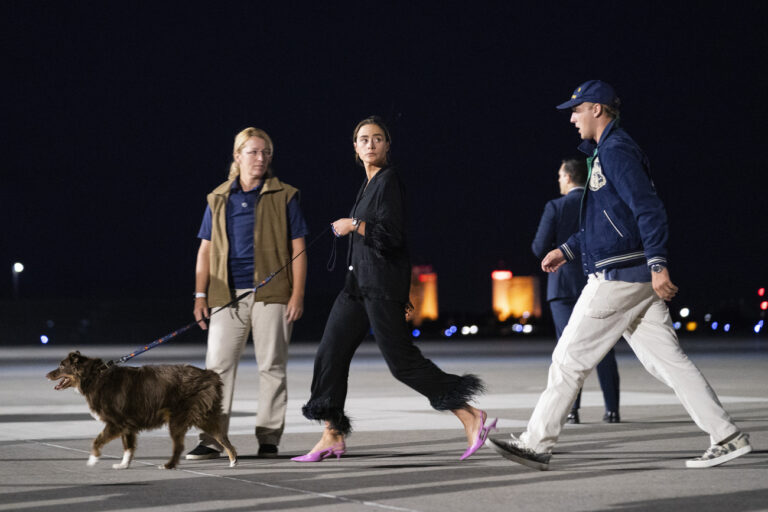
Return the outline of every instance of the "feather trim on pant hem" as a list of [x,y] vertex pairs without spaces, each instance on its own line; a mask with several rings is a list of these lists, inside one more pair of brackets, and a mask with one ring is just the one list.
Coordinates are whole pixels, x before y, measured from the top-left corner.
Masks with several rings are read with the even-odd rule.
[[454,388],[430,401],[431,406],[435,409],[440,411],[460,409],[464,407],[468,402],[474,399],[476,395],[484,393],[486,388],[482,380],[477,376],[473,374],[465,374],[459,378],[459,381]]
[[328,421],[331,428],[340,434],[346,436],[352,431],[350,419],[344,413],[343,408],[334,407],[330,405],[330,401],[326,399],[321,401],[308,401],[302,408],[302,413],[307,419],[321,421]]

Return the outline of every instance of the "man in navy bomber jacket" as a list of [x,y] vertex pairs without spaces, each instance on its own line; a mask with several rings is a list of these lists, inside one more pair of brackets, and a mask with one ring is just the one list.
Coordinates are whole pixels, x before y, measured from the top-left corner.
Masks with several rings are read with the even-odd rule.
[[553,353],[547,387],[540,397],[524,433],[510,439],[488,439],[487,445],[504,457],[535,469],[546,470],[571,404],[587,375],[623,335],[647,371],[672,388],[695,423],[710,436],[711,445],[702,456],[686,461],[687,468],[705,468],[718,465],[750,452],[749,436],[738,429],[701,373],[680,348],[665,301],[672,300],[678,290],[669,277],[666,246],[668,233],[666,213],[650,178],[648,160],[642,151],[618,124],[619,101],[612,87],[605,82],[593,80],[580,85],[568,100],[556,108],[571,110],[571,119],[584,142],[579,148],[587,153],[589,176],[581,205],[579,230],[558,248],[549,252],[542,261],[542,270],[552,273],[580,253],[587,280],[568,323]]

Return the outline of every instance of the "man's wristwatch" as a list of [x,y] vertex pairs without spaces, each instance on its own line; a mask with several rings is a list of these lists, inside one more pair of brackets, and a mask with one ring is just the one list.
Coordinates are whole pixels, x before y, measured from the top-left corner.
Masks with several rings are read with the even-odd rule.
[[659,263],[657,263],[652,265],[651,264],[650,270],[655,273],[659,273],[662,272],[663,269],[667,266]]
[[358,229],[360,224],[361,220],[357,218],[353,218],[352,220],[353,228],[354,226],[354,230],[356,233]]

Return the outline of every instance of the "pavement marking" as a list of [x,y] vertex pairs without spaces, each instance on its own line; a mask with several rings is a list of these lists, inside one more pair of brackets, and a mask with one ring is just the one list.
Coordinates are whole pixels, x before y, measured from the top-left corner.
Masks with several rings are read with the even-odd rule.
[[63,505],[73,505],[85,503],[103,501],[113,498],[125,496],[125,494],[113,494],[94,496],[83,496],[75,498],[62,498],[47,500],[42,500],[19,503],[10,503],[0,504],[0,511],[10,510],[37,509],[40,507],[59,507]]
[[[199,476],[218,478],[236,482],[293,492],[309,496],[316,497],[389,510],[394,510],[404,512],[422,512],[415,509],[387,505],[371,501],[358,500],[336,494],[315,492],[302,489],[263,482],[199,471],[186,469],[180,467],[175,470]],[[34,444],[81,453],[89,455],[89,451],[64,446],[56,444],[37,441],[28,441]],[[84,501],[96,501],[106,497],[123,496],[120,494],[93,497],[89,500],[83,499],[51,500],[52,504],[62,504],[62,501],[69,501],[74,504]],[[141,464],[146,466],[157,467],[156,463],[134,460],[132,464]],[[120,460],[122,456],[114,456],[103,454],[102,459],[113,459]],[[225,508],[220,501],[214,510],[221,510]],[[20,507],[3,508],[0,505],[0,510],[14,510]],[[157,508],[167,510],[167,506]],[[236,507],[242,507],[238,503]]]

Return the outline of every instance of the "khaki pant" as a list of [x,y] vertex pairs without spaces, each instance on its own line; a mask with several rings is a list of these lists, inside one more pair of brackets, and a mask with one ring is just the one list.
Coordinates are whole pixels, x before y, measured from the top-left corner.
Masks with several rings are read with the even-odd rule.
[[541,453],[550,452],[558,438],[571,406],[585,378],[590,372],[623,335],[647,371],[673,389],[682,404],[699,428],[708,433],[712,445],[739,431],[723,408],[713,390],[698,369],[688,358],[679,345],[666,304],[655,294],[650,283],[633,283],[618,281],[606,281],[601,273],[591,275],[576,304],[569,321],[553,353],[546,390],[542,393],[521,439],[527,447]]
[[[259,382],[258,405],[255,432],[259,444],[271,444],[278,445],[284,429],[287,404],[287,387],[286,368],[288,347],[293,324],[285,321],[286,306],[282,304],[266,304],[253,301],[255,295],[251,294],[233,306],[212,314],[209,327],[206,361],[206,368],[216,371],[223,380],[223,396],[222,407],[225,418],[225,432],[228,430],[238,364],[249,334],[252,332],[255,356],[259,371]],[[211,438],[201,432],[200,443],[218,450],[223,449]],[[247,289],[237,289],[236,294],[244,293]]]

